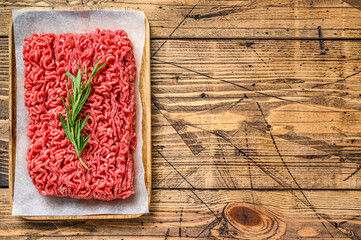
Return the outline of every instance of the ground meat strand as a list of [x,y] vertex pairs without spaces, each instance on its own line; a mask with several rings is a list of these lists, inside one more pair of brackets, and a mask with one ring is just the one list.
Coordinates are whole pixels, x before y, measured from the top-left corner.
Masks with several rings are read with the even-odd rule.
[[[97,29],[94,33],[82,34],[34,34],[25,40],[23,51],[23,56],[25,67],[25,104],[28,110],[29,123],[27,135],[31,140],[27,153],[28,171],[33,183],[41,195],[69,196],[74,198],[110,200],[128,197],[133,194],[134,165],[133,154],[136,145],[134,84],[136,73],[135,60],[133,52],[133,45],[123,30],[114,31]],[[98,58],[101,64],[108,60],[107,66],[99,72],[92,81],[93,87],[91,93],[80,114],[80,118],[84,119],[88,113],[89,118],[83,132],[86,136],[91,133],[91,138],[82,153],[82,158],[90,170],[86,170],[79,161],[73,146],[67,138],[63,130],[59,117],[59,112],[65,117],[65,109],[59,97],[67,98],[65,75],[66,70],[76,75],[78,68],[77,63],[83,68],[87,63],[89,76]],[[71,90],[71,80],[68,86]]]

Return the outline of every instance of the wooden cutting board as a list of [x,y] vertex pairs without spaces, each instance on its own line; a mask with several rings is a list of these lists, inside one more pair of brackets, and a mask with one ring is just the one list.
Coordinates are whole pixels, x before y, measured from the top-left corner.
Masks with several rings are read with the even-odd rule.
[[[150,206],[151,188],[151,89],[150,66],[150,32],[148,19],[145,16],[145,41],[141,68],[140,73],[140,82],[139,87],[143,111],[142,116],[142,129],[143,145],[142,152],[145,175],[145,182],[148,193],[148,201]],[[9,133],[9,189],[11,208],[13,204],[15,167],[16,153],[16,84],[16,63],[14,38],[13,23],[11,20],[9,31],[9,122],[10,126]],[[23,218],[34,220],[70,220],[93,219],[126,219],[139,217],[144,214],[119,214],[115,215],[111,214],[106,214],[102,215],[92,215],[70,216],[23,216]]]

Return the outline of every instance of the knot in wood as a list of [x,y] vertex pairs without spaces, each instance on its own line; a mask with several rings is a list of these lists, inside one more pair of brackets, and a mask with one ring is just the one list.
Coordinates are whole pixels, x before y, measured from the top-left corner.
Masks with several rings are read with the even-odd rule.
[[223,211],[223,215],[227,229],[229,234],[236,238],[247,239],[277,239],[285,233],[286,229],[286,224],[273,212],[261,206],[257,206],[256,210],[254,205],[249,204],[235,203],[230,203],[226,205]]
[[261,218],[257,211],[254,210],[244,206],[235,206],[229,210],[229,215],[233,220],[239,224],[247,226],[255,226],[261,223]]

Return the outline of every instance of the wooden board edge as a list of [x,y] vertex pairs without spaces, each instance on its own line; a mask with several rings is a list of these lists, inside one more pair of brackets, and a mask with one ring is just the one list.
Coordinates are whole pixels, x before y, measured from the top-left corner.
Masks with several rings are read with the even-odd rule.
[[116,219],[130,219],[137,218],[145,214],[119,214],[115,215],[109,214],[100,214],[98,215],[84,215],[64,216],[19,216],[22,218],[28,220],[87,220]]
[[[149,22],[146,16],[144,16],[145,26],[145,38],[141,69],[140,74],[140,92],[142,91],[142,97],[141,99],[143,110],[142,126],[143,138],[143,146],[142,150],[144,170],[144,175],[146,187],[148,194],[148,205],[150,208],[151,198],[151,173],[152,169],[151,156],[151,86],[150,63],[150,27]],[[14,142],[16,135],[16,108],[16,87],[16,73],[14,66],[16,68],[14,39],[13,22],[11,18],[9,29],[9,129],[9,193],[11,210],[13,206],[14,185],[15,167],[15,152],[16,148]],[[67,216],[19,216],[22,218],[28,220],[77,220],[100,219],[126,219],[137,218],[145,214],[142,213],[138,214],[115,214],[89,215]]]
[[144,165],[145,173],[145,180],[146,186],[148,193],[148,206],[150,207],[151,200],[152,178],[152,154],[151,131],[151,82],[150,59],[150,30],[149,21],[145,15],[145,43],[142,62],[142,66],[144,64],[146,65],[141,67],[144,69],[142,72],[145,76],[141,76],[141,83],[145,86],[142,99],[145,100],[144,104],[142,103],[144,111],[143,112],[143,123],[145,123],[144,129],[146,129],[146,134],[143,138],[143,143],[145,142],[148,144],[143,144],[143,149],[142,151],[145,156],[146,162],[143,161]]
[[16,68],[15,53],[14,37],[13,28],[13,22],[11,17],[9,28],[9,37],[8,41],[9,59],[9,168],[8,173],[9,191],[10,205],[12,209],[13,203],[14,185],[15,167],[15,149],[14,140],[16,136],[16,118],[14,114],[16,113],[16,91],[13,90],[16,89],[16,71],[13,69]]

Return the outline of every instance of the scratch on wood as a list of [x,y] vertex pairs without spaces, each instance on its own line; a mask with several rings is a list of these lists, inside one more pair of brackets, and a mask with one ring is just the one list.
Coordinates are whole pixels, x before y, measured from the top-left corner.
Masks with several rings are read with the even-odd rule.
[[182,236],[182,220],[183,212],[183,208],[181,208],[180,216],[179,227],[179,237],[181,240]]
[[246,47],[250,47],[256,43],[253,42],[246,42]]
[[[288,99],[281,97],[276,96],[252,89],[249,88],[233,82],[227,80],[215,78],[203,73],[182,66],[174,63],[172,62],[168,62],[164,61],[154,58],[151,59],[165,64],[169,64],[176,67],[192,72],[205,77],[233,85],[238,87],[247,91],[253,92],[267,97],[273,98],[287,102],[294,103],[296,103],[304,105],[309,106],[307,103]],[[312,106],[317,108],[324,109],[331,109],[328,107],[317,104],[313,104]],[[360,73],[361,73],[361,70],[360,72],[352,74],[344,79],[338,80],[337,82],[346,80],[351,77]],[[336,83],[334,82],[332,83],[323,84],[319,85],[315,85],[313,88],[320,86]]]
[[231,103],[228,109],[227,108],[227,112],[229,110],[238,104],[242,102],[245,98],[246,97],[243,97],[241,98],[235,102]]
[[[245,98],[246,97],[243,97],[233,102],[230,102],[222,103],[217,106],[211,107],[211,112],[215,110],[221,109],[227,107],[227,106],[229,107],[225,110],[227,111],[231,109],[237,105],[238,104],[242,102]],[[209,108],[205,109],[201,108],[201,109],[198,110],[200,111],[205,110],[209,110]]]
[[[199,105],[195,106],[191,105],[184,105],[180,104],[176,101],[174,100],[180,100],[184,98],[182,97],[167,97],[169,96],[165,97],[157,98],[157,100],[161,100],[166,99],[174,103],[171,109],[172,110],[176,110],[174,111],[181,110],[187,112],[191,112],[198,111],[199,114],[207,113],[210,112],[210,113],[214,112],[214,110],[222,109],[229,110],[236,106],[238,105],[236,104],[242,103],[243,100],[247,98],[248,97],[242,97],[238,99],[233,100],[229,102],[218,102],[214,104],[204,105]],[[197,97],[188,97],[185,99],[197,99]],[[162,105],[163,110],[169,111]],[[206,97],[210,99],[212,98],[210,97]],[[233,96],[229,98],[233,99]],[[202,113],[199,111],[203,111]],[[155,99],[154,96],[153,99]],[[214,98],[217,99],[217,97]],[[208,106],[211,105],[211,107]]]
[[165,235],[165,240],[169,240],[168,239],[170,233],[170,229],[169,227]]
[[222,16],[226,16],[230,14],[241,12],[243,12],[257,8],[255,7],[257,6],[253,6],[257,1],[255,0],[246,6],[242,6],[236,5],[229,7],[229,9],[207,14],[201,15],[198,14],[193,16],[192,17],[196,20],[210,18],[218,17]]
[[347,181],[349,179],[361,170],[361,164],[356,170],[343,180],[343,181]]
[[191,191],[201,203],[205,205],[208,210],[218,219],[220,219],[219,218],[215,212],[210,208],[208,204],[203,201],[194,190],[196,190],[196,189],[193,184],[190,183],[187,178],[183,176],[175,166],[166,158],[165,157],[160,151],[156,149],[156,152],[172,167],[178,174],[180,176],[187,182],[192,189],[191,190]]
[[347,137],[349,136],[340,129],[334,126],[332,126],[331,129],[337,132],[341,135]]
[[211,228],[215,226],[214,225],[218,224],[219,223],[219,219],[214,219],[214,220],[210,222],[207,226],[202,229],[203,230],[199,232],[199,234],[193,239],[198,239],[206,230]]
[[248,44],[247,42],[247,47],[250,47],[260,60],[265,64],[268,69],[270,69],[270,70],[278,79],[278,75],[277,74],[269,65],[258,53],[256,50],[256,49],[253,48],[252,45],[248,45]]
[[[335,156],[340,157],[345,157],[343,153],[343,151],[344,147],[342,146],[331,145],[324,141],[319,140],[315,140],[309,137],[304,136],[300,136],[289,134],[280,134],[276,136],[278,137],[298,144],[307,146],[313,149],[317,149],[317,150],[325,152],[326,154]],[[352,153],[351,153],[346,156],[349,159],[353,159],[353,158],[358,156],[358,154]]]
[[[252,174],[251,169],[250,162],[248,159],[248,167],[250,183],[251,192],[252,202],[254,206],[255,210],[256,209],[256,205],[255,204],[253,190],[254,190],[252,178]],[[247,151],[249,149],[248,138],[248,131],[246,127],[244,130],[245,131],[246,143],[246,147]]]
[[[169,64],[176,67],[195,73],[201,76],[219,81],[233,85],[250,92],[252,92],[268,97],[273,98],[287,102],[292,103],[296,103],[304,105],[309,106],[307,103],[288,99],[281,97],[276,96],[252,89],[249,88],[233,82],[227,80],[215,78],[208,75],[191,69],[174,63],[172,62],[168,62],[164,61],[154,58],[151,59],[165,64]],[[331,109],[328,107],[316,104],[314,104],[311,106],[321,109]]]
[[[168,37],[169,37],[169,38],[173,36],[173,35],[177,30],[184,22],[189,16],[198,4],[201,1],[199,0],[197,2],[186,15],[182,20],[174,29]],[[160,50],[165,44],[167,41],[166,39],[161,45],[152,55],[153,58]]]
[[274,72],[274,73],[277,77],[277,74],[273,71],[275,70],[271,69],[267,62],[261,57],[255,49],[251,46],[249,47],[252,48],[252,49],[259,59],[273,72]]
[[254,164],[267,175],[282,187],[285,188],[287,188],[287,186],[280,180],[269,171],[257,162],[241,149],[234,145],[230,139],[226,137],[218,131],[212,131],[210,133],[223,139],[227,142],[231,144],[234,148],[236,148],[238,152],[249,160]]
[[[324,141],[318,140],[313,139],[305,136],[301,136],[290,134],[280,134],[276,136],[278,137],[301,145],[306,145],[311,148],[319,150],[324,152],[329,156],[345,157],[348,159],[352,160],[358,158],[358,153],[354,153],[352,152],[346,154],[348,155],[345,155],[344,150],[344,146],[341,146],[331,145]],[[183,121],[182,123],[176,123],[182,125],[188,125],[201,130],[204,131],[204,129],[198,127],[200,126],[196,124],[187,123]],[[261,128],[256,127],[251,124],[252,123],[245,122],[245,125],[246,124],[252,128],[262,132],[266,132]],[[248,150],[242,149],[244,151],[248,153]],[[310,155],[306,156],[309,157],[313,157]],[[238,131],[242,129],[240,128],[239,127]],[[233,133],[236,134],[237,132]],[[244,97],[247,98],[249,97]]]
[[[287,184],[285,184],[279,179],[275,176],[269,171],[249,156],[243,151],[232,143],[232,141],[228,138],[216,131],[211,131],[213,132],[206,131],[214,135],[222,138],[227,142],[229,143],[236,149],[244,156],[248,159],[256,166],[265,173],[282,187],[287,189]],[[321,220],[322,217],[325,220],[343,234],[346,235],[345,232],[338,228],[336,223],[332,221],[330,217],[328,215],[324,214],[319,214],[316,210],[315,208],[310,202],[306,196],[301,188],[297,190],[300,191],[304,198],[305,198],[306,202],[298,197],[295,193],[292,193],[292,195],[315,213],[315,215],[320,221],[324,228],[325,228],[332,238],[334,238],[332,234]]]
[[64,238],[65,236],[67,240],[68,239],[63,233],[62,231],[66,230],[66,229],[75,227],[76,226],[82,224],[84,224],[88,221],[86,220],[83,221],[72,223],[71,222],[69,226],[62,227],[64,228],[60,228],[54,223],[52,223],[56,228],[57,229],[51,232],[46,233],[48,234],[43,234],[37,233],[32,236],[26,239],[36,240],[39,239],[46,237],[50,237],[55,235],[53,234],[57,234],[59,233],[63,235]]
[[159,103],[160,102],[156,100],[155,96],[152,96],[152,100],[151,100],[154,105],[164,118],[169,122],[172,127],[177,133],[181,138],[186,145],[191,151],[194,155],[197,155],[205,149],[199,141],[197,136],[193,133],[185,131],[182,134],[182,132],[186,126],[181,120],[177,121],[174,121],[167,117],[162,111],[163,109],[164,111],[164,106]]
[[[321,217],[309,200],[306,196],[301,187],[289,169],[285,161],[284,160],[282,155],[279,149],[271,130],[270,129],[269,133],[276,150],[284,166],[296,185],[300,191],[302,195],[305,199],[307,203],[311,209],[315,214],[316,216],[320,221],[323,226],[332,238],[334,238],[332,234],[326,226],[321,220]],[[269,129],[269,125],[264,113],[259,103],[257,102],[256,102],[259,109],[261,113],[265,123],[267,129]],[[329,223],[331,223],[330,220]]]
[[170,123],[172,126],[180,136],[185,143],[194,155],[197,155],[205,149],[202,145],[197,136],[193,133],[185,131],[182,133],[179,132],[185,129],[186,124],[184,124],[182,120],[178,120],[180,121],[170,121]]
[[165,64],[169,64],[182,69],[192,72],[205,77],[227,83],[238,87],[247,91],[253,92],[264,96],[273,98],[284,101],[293,103],[297,103],[305,105],[308,105],[302,102],[291,100],[280,97],[279,97],[265,93],[255,90],[251,89],[236,83],[226,80],[222,79],[218,79],[210,76],[206,74],[199,72],[196,71],[171,62],[167,62],[154,58],[151,59]]
[[[197,168],[195,167],[191,169],[185,177],[186,178],[188,179],[190,176],[197,172],[198,172],[198,166]],[[182,181],[178,183],[175,187],[175,188],[179,188],[180,186],[184,181],[184,179],[182,179]]]
[[[206,206],[206,207],[215,217],[218,222],[222,222],[222,218],[219,217],[209,206],[206,202],[204,202],[194,190],[196,190],[196,189],[193,184],[191,184],[187,178],[182,174],[179,171],[170,161],[166,158],[165,157],[157,148],[156,151],[162,158],[163,159],[178,173],[178,175],[182,177],[189,185],[192,189],[189,190],[193,193],[193,194],[202,204]],[[223,225],[228,231],[228,228],[226,224],[224,222]]]
[[349,4],[355,8],[359,10],[361,10],[361,1],[359,0],[342,0],[345,2]]
[[352,74],[342,79],[340,79],[336,81],[328,83],[322,84],[317,84],[311,88],[315,88],[329,85],[339,83],[347,80],[348,79],[361,73],[361,71],[359,71],[357,72]]
[[325,55],[326,53],[324,45],[323,36],[323,34],[321,26],[319,26],[317,27],[318,31],[319,39],[321,40],[319,40],[321,52],[320,54],[322,55]]
[[[257,49],[255,49],[251,46],[255,43],[249,45],[249,43],[245,44],[252,49],[257,56],[266,66],[275,76],[278,80],[279,77],[276,71],[274,71],[274,69],[270,67],[268,63],[261,57],[263,56],[260,56],[256,50]],[[291,89],[293,88],[286,82],[288,81],[284,81],[285,84]],[[296,92],[295,92],[296,94],[298,93]]]
[[169,172],[166,176],[159,181],[158,182],[156,187],[154,188],[160,188],[161,186],[160,187],[161,183],[162,183],[174,172]]
[[[65,229],[61,229],[55,224],[57,223],[52,223],[59,231],[62,235],[64,237],[67,239],[70,239],[68,237],[64,235],[63,230]],[[85,220],[84,224],[86,222]]]
[[228,165],[226,161],[225,156],[222,149],[222,144],[218,144],[219,148],[216,152],[215,156],[220,155],[222,158],[224,164],[223,168],[224,166],[225,170],[220,170],[217,164],[216,166],[215,166],[219,174],[223,181],[224,185],[227,185],[225,186],[229,187],[228,181],[225,178],[223,172],[229,178],[231,183],[232,183],[232,188],[237,188],[236,182],[234,180],[231,173],[230,172],[228,168],[229,165]]

